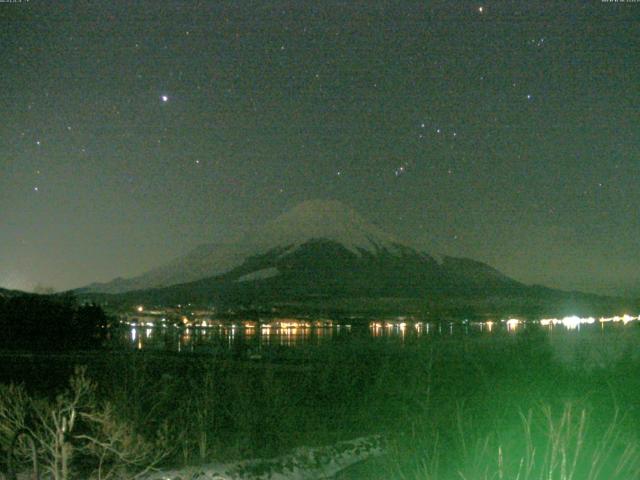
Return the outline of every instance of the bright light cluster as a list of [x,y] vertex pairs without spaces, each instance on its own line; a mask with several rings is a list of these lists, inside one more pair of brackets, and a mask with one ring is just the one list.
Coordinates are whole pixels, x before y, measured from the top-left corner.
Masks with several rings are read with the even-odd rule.
[[403,337],[412,327],[415,331],[420,336],[423,332],[423,327],[426,327],[426,333],[429,333],[429,324],[424,322],[416,322],[410,319],[412,321],[405,321],[406,317],[399,317],[395,320],[379,321],[373,321],[369,323],[369,327],[374,336],[381,336],[385,330],[386,331],[385,335],[389,335],[397,332]]
[[626,314],[620,316],[606,317],[602,317],[598,320],[602,323],[611,322],[623,322],[625,325],[631,321],[640,320],[640,316],[634,317],[630,315]]
[[[568,316],[561,319],[555,318],[546,318],[539,321],[541,326],[551,326],[562,325],[568,329],[577,329],[580,325],[587,324],[593,324],[597,321],[594,317],[588,317],[584,318],[576,316]],[[599,323],[614,322],[622,322],[626,324],[632,321],[640,319],[640,317],[634,317],[626,314],[622,316],[602,317],[598,319]]]
[[521,320],[515,318],[511,318],[506,321],[508,331],[514,331],[521,322]]
[[567,316],[561,319],[555,318],[540,319],[540,324],[543,326],[547,326],[551,325],[554,326],[558,325],[562,325],[566,328],[571,330],[579,328],[580,325],[585,324],[591,324],[595,323],[595,318],[591,317],[582,318],[577,316]]

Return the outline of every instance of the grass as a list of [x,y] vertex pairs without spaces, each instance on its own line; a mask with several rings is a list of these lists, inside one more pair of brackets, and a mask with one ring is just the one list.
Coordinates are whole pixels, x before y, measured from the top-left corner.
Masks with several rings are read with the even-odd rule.
[[640,455],[636,426],[640,424],[640,361],[619,362],[595,369],[589,365],[564,365],[557,363],[545,335],[530,332],[526,334],[411,342],[401,345],[355,338],[300,351],[296,362],[261,364],[196,355],[116,354],[39,358],[35,357],[3,363],[2,380],[24,381],[28,392],[34,396],[54,398],[77,363],[87,365],[87,376],[97,383],[96,398],[108,403],[116,416],[137,434],[155,443],[162,436],[170,453],[164,463],[174,465],[252,457],[275,456],[299,445],[322,445],[371,433],[385,433],[391,454],[375,461],[374,474],[364,465],[351,469],[340,478],[388,478],[436,480],[509,480],[584,480],[640,478]]

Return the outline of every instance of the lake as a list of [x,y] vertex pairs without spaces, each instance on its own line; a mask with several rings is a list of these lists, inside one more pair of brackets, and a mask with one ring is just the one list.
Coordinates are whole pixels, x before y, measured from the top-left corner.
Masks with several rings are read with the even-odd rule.
[[348,323],[344,321],[293,319],[272,319],[264,322],[248,321],[220,322],[214,325],[198,326],[123,325],[114,338],[118,348],[150,351],[187,352],[248,358],[256,360],[281,356],[294,357],[317,347],[367,342],[386,343],[408,347],[422,343],[461,339],[473,342],[492,342],[534,333],[545,337],[555,357],[565,364],[574,362],[605,366],[613,362],[637,357],[640,344],[640,332],[638,317],[623,316],[597,319],[590,318],[568,317],[561,319],[544,319],[528,322],[516,319],[477,322],[469,321],[426,322],[403,317],[365,321],[361,319]]

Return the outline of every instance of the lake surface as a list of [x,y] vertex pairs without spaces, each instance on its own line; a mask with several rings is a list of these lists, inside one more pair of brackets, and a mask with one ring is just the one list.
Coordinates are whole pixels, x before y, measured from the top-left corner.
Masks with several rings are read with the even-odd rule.
[[546,337],[555,356],[563,362],[590,362],[597,365],[634,357],[640,352],[640,323],[636,317],[615,317],[601,319],[566,317],[562,319],[545,319],[533,322],[526,322],[515,319],[480,322],[457,321],[451,322],[424,322],[401,318],[383,320],[359,321],[353,323],[288,319],[275,319],[268,322],[238,321],[206,326],[192,326],[186,327],[147,325],[123,325],[114,339],[119,348],[152,351],[205,353],[224,356],[228,355],[257,359],[285,355],[334,344],[346,345],[350,342],[386,342],[396,345],[413,345],[441,340],[461,339],[485,341],[513,338],[527,332],[536,332]]

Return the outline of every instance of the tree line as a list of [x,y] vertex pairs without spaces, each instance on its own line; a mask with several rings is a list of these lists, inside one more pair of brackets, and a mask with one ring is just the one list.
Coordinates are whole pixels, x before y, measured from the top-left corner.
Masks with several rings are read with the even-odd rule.
[[0,296],[0,348],[37,351],[38,350],[72,350],[94,348],[101,344],[107,332],[108,317],[100,306],[93,304],[79,304],[75,297],[68,295],[59,296],[49,295],[21,294],[13,296]]

